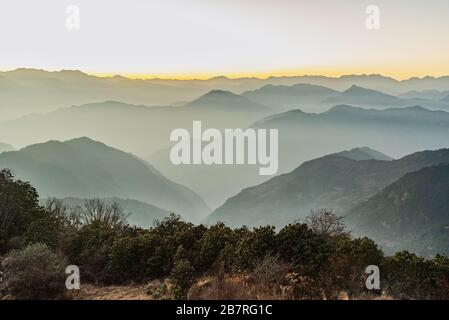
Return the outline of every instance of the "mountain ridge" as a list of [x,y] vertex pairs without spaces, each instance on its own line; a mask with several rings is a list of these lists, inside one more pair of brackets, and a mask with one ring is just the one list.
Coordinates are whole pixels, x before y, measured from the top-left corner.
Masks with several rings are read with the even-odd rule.
[[235,196],[230,198],[220,207],[215,210],[205,219],[209,222],[220,221],[234,225],[253,225],[273,224],[277,226],[281,226],[298,219],[302,219],[309,214],[310,210],[323,207],[335,209],[341,215],[359,203],[366,200],[407,173],[415,171],[427,166],[443,163],[449,163],[449,149],[442,149],[434,151],[427,151],[417,152],[397,160],[385,161],[373,160],[357,161],[336,155],[329,155],[305,162],[291,172],[274,177],[267,181],[258,185],[244,189]]
[[169,211],[177,212],[193,220],[197,220],[209,211],[203,200],[191,190],[166,178],[156,169],[148,163],[131,154],[110,147],[103,143],[95,141],[86,137],[63,141],[51,141],[26,147],[20,150],[0,154],[0,167],[13,169],[21,179],[28,180],[35,185],[41,197],[55,197],[59,198],[70,197],[88,198],[95,197],[113,197],[133,199],[146,202]]
[[100,77],[87,74],[77,70],[50,71],[23,68],[10,71],[0,71],[1,86],[0,97],[0,117],[10,120],[31,113],[41,113],[75,105],[87,104],[93,101],[117,100],[133,104],[140,104],[152,106],[165,105],[170,105],[179,101],[191,101],[197,97],[215,89],[227,90],[240,94],[246,91],[258,89],[268,84],[277,85],[294,85],[300,83],[308,83],[312,85],[324,86],[337,91],[345,90],[354,85],[365,87],[395,95],[401,94],[413,90],[449,90],[449,77],[428,77],[399,80],[379,75],[343,75],[339,77],[313,76],[308,75],[283,77],[269,77],[265,79],[250,77],[235,79],[220,76],[205,80],[137,79],[133,79],[118,75],[107,77]]
[[426,167],[414,172],[408,173],[382,190],[366,201],[361,203],[350,210],[346,217],[356,233],[370,237],[385,247],[391,252],[405,249],[414,251],[421,255],[429,256],[438,253],[449,253],[449,164],[440,164],[434,166]]

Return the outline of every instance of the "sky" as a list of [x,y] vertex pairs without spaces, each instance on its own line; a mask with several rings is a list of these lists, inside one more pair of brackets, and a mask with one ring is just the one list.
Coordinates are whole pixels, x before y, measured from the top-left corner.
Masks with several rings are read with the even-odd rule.
[[[382,74],[402,79],[414,76],[434,76],[449,75],[449,1],[444,0],[239,0],[40,0],[0,0],[0,70],[9,70],[22,67],[51,70],[76,69],[95,75],[107,75],[120,74],[131,77],[192,78],[206,78],[222,75],[233,77],[255,76],[259,77],[316,74],[335,76],[346,74]],[[366,26],[366,7],[375,4],[379,9],[380,30],[369,30]],[[68,29],[66,21],[74,13],[65,11],[71,4],[79,8],[79,29]]]

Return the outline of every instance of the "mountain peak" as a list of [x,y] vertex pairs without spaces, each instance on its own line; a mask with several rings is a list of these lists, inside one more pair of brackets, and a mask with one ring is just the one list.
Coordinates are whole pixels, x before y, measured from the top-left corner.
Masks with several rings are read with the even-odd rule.
[[347,91],[363,90],[369,90],[360,86],[356,85],[353,84],[351,87],[346,90]]
[[47,71],[42,69],[32,68],[17,68],[11,71],[8,71],[8,73],[24,76],[35,76],[46,77],[55,76],[75,78],[83,77],[83,78],[87,77],[91,77],[89,75],[79,70],[74,69],[74,70],[63,69],[58,71]]
[[72,139],[64,141],[51,140],[44,142],[27,146],[18,151],[29,152],[42,152],[42,150],[53,150],[55,153],[57,149],[60,151],[75,145],[82,146],[97,146],[97,147],[101,146],[106,147],[110,149],[114,149],[105,144],[87,137],[81,137]]
[[235,94],[230,91],[218,89],[213,89],[199,98],[204,97],[223,98],[237,97],[241,97],[239,95]]
[[367,110],[360,107],[356,107],[348,105],[336,105],[332,107],[327,111],[325,113],[344,112],[358,112]]
[[357,85],[353,85],[342,93],[347,94],[353,94],[351,95],[358,94],[371,94],[375,93],[380,94],[384,94],[378,91],[366,88]]
[[93,144],[91,143],[98,144],[103,144],[102,142],[96,141],[88,137],[84,136],[82,137],[76,138],[69,140],[63,142],[68,143],[86,143]]
[[207,104],[209,105],[215,103],[223,103],[237,101],[245,101],[248,99],[244,97],[233,93],[229,91],[217,89],[215,89],[210,91],[189,103],[189,105],[194,104],[194,105],[203,104]]
[[[95,102],[81,105],[77,105],[70,107],[77,109],[77,108],[86,109],[101,109],[105,108],[109,110],[127,109],[131,110],[132,109],[148,109],[150,108],[144,105],[140,105],[130,104],[118,101],[112,100],[107,100],[109,101]],[[57,110],[54,112],[59,112],[65,109],[60,109],[62,110]]]
[[370,148],[366,146],[362,146],[364,147],[357,147],[350,150],[346,150],[335,154],[336,155],[347,158],[353,160],[359,161],[368,160],[373,160],[390,161],[394,159],[376,150]]
[[221,90],[215,89],[217,90],[212,90],[193,101],[187,104],[186,106],[199,107],[205,107],[232,108],[236,108],[244,110],[249,110],[247,109],[263,111],[269,108],[264,105],[254,102],[243,96],[233,93],[229,91]]
[[231,80],[231,79],[225,76],[221,75],[222,76],[216,76],[209,79],[208,79],[209,81],[220,80]]

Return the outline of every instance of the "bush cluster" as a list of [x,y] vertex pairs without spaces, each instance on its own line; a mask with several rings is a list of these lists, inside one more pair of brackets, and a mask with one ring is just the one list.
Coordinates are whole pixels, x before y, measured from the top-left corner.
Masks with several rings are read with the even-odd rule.
[[[222,274],[262,283],[264,288],[288,291],[291,298],[338,298],[338,294],[343,291],[354,297],[366,294],[375,295],[384,292],[398,298],[448,298],[449,286],[449,259],[444,256],[425,259],[408,252],[401,252],[387,258],[374,242],[367,238],[352,238],[345,230],[341,219],[328,210],[315,211],[304,223],[289,224],[277,232],[274,227],[268,226],[251,229],[245,227],[232,229],[221,223],[210,226],[196,225],[183,221],[174,214],[154,224],[149,230],[127,225],[124,213],[115,205],[108,206],[97,200],[90,200],[82,207],[69,210],[54,199],[43,207],[39,205],[37,192],[30,184],[17,180],[9,171],[2,171],[3,178],[0,187],[0,248],[2,280],[0,294],[9,294],[21,298],[46,298],[59,295],[65,279],[64,268],[69,264],[80,266],[82,282],[110,284],[144,283],[151,280],[169,278],[171,283],[170,290],[174,298],[186,298],[190,288],[199,277]],[[368,293],[365,288],[365,268],[369,265],[379,265],[381,272],[381,291]],[[216,285],[227,283],[223,280]]]

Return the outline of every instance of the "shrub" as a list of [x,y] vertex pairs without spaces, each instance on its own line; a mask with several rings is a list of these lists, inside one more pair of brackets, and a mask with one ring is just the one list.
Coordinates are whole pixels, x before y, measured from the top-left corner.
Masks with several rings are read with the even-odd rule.
[[149,278],[155,278],[163,274],[163,256],[159,255],[161,254],[159,238],[147,231],[142,230],[138,230],[135,234],[131,234],[117,239],[113,242],[108,259],[107,269],[111,274],[111,281],[120,283],[134,281],[141,282]]
[[275,231],[274,227],[270,226],[266,226],[264,227],[254,228],[253,232],[248,232],[238,244],[236,250],[235,254],[236,258],[236,266],[237,270],[241,271],[245,270],[249,270],[253,268],[256,261],[261,259],[270,253],[275,249]]
[[203,225],[195,226],[190,223],[182,222],[180,216],[173,214],[160,221],[156,221],[154,227],[150,231],[158,245],[155,250],[155,254],[151,259],[151,264],[155,266],[161,266],[162,275],[169,275],[172,269],[174,257],[180,245],[184,247],[189,259],[194,267],[199,269],[199,266],[195,262],[197,259],[201,264],[201,257],[197,254],[199,253],[200,239],[202,238],[206,229]]
[[4,277],[2,285],[4,291],[19,299],[42,299],[53,298],[61,295],[65,289],[65,270],[67,263],[65,258],[58,254],[53,253],[46,245],[40,244],[28,245],[24,250],[14,250],[10,252],[2,262],[2,268],[4,273]]
[[10,170],[0,170],[0,254],[5,253],[10,249],[9,241],[14,238],[22,237],[29,227],[30,224],[42,213],[42,209],[39,205],[37,192],[28,182],[24,182],[16,179]]
[[386,258],[383,268],[388,292],[397,297],[402,298],[413,298],[422,299],[428,298],[431,291],[432,273],[431,262],[425,259],[407,251],[397,252],[394,256]]
[[442,255],[437,254],[431,261],[433,274],[432,278],[434,279],[433,284],[434,284],[432,289],[431,296],[432,299],[438,299],[449,300],[449,257]]
[[172,294],[175,299],[186,299],[188,291],[193,284],[195,280],[195,270],[192,266],[189,260],[182,257],[185,253],[184,247],[180,246],[176,254],[176,259],[170,277],[172,284],[171,290]]
[[218,223],[212,226],[205,232],[203,236],[199,242],[199,253],[196,257],[195,265],[199,267],[199,271],[204,271],[208,270],[216,263],[220,256],[222,252],[225,248],[236,240],[234,236],[233,231],[222,223]]
[[91,224],[89,225],[85,225],[79,229],[73,242],[72,246],[73,250],[70,254],[70,259],[83,270],[83,275],[86,280],[97,283],[110,281],[111,275],[107,271],[108,257],[111,251],[114,241],[120,234],[121,230],[113,229],[108,226],[101,224]]
[[[362,293],[367,294],[365,283],[366,277],[365,271],[367,266],[372,265],[381,266],[384,258],[382,252],[374,242],[366,237],[360,238],[352,239],[347,235],[340,235],[332,239],[333,248],[332,253],[325,266],[321,271],[319,275],[319,284],[323,289],[327,298],[338,298],[338,293],[342,291],[346,292],[351,296],[356,296]],[[370,291],[371,294],[378,294],[381,292],[376,292]]]
[[315,233],[304,224],[290,224],[283,228],[276,236],[278,252],[281,258],[285,261],[293,264],[306,274],[316,274],[325,264],[332,251],[332,249],[328,236],[319,235]]

